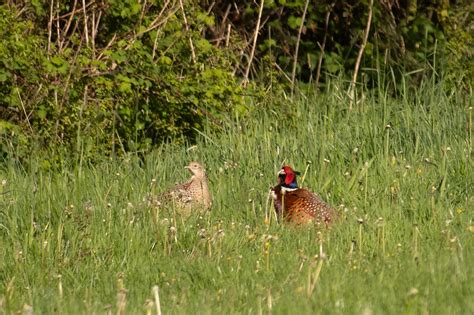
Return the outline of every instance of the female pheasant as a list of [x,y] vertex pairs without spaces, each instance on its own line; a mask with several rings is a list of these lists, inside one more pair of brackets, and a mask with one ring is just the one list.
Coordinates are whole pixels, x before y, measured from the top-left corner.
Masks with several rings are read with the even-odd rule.
[[177,210],[183,215],[186,216],[190,215],[192,209],[201,210],[209,210],[212,202],[205,170],[198,162],[192,162],[186,167],[192,174],[191,179],[185,183],[177,185],[161,195],[158,199],[161,204],[165,203],[175,205]]
[[278,172],[278,184],[270,190],[274,200],[275,211],[280,215],[288,222],[299,224],[314,223],[318,225],[324,224],[328,226],[337,218],[337,211],[329,205],[318,196],[306,189],[298,187],[296,176],[301,173],[295,171],[289,166],[285,166]]

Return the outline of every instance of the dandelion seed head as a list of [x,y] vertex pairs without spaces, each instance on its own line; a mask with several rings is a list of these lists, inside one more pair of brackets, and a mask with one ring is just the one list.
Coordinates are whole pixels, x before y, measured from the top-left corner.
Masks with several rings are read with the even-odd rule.
[[411,288],[408,293],[407,295],[410,296],[414,296],[418,294],[419,292],[420,291],[416,288]]
[[205,229],[203,228],[198,231],[198,235],[202,238],[206,238],[206,234],[207,234]]

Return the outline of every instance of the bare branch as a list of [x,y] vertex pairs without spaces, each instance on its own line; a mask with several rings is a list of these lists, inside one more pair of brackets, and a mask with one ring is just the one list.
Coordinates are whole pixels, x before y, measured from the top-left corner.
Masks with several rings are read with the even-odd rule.
[[187,32],[190,44],[191,51],[192,55],[192,59],[193,63],[196,63],[196,56],[192,39],[190,32],[189,24],[188,23],[185,12],[182,0],[179,0],[180,5],[183,16],[185,27],[185,28]]
[[[219,30],[219,37],[216,43],[216,46],[220,46],[221,39],[224,38],[224,34],[222,33],[226,32],[226,28],[225,25],[229,12],[230,14],[231,4],[228,4],[226,10],[222,19],[221,26]],[[230,25],[229,23],[227,27],[231,26]],[[227,44],[227,41],[226,39],[226,43]],[[226,45],[226,47],[228,46]]]
[[28,125],[31,132],[33,133],[33,129],[29,120],[29,116],[26,111],[25,106],[20,94],[19,88],[16,88],[16,90],[18,97],[20,101],[21,106],[26,119],[26,121]]
[[[73,16],[78,12],[83,11],[83,13],[85,9],[86,7],[87,8],[96,4],[94,1],[92,1],[88,3],[84,9],[83,7],[76,9],[75,10],[75,6],[74,6],[72,11],[68,13],[62,15],[54,18],[55,20],[58,19],[63,19],[67,17]],[[76,0],[75,2],[77,2]]]
[[356,61],[353,77],[349,88],[348,94],[350,99],[349,106],[349,110],[352,110],[354,101],[355,101],[355,87],[357,82],[357,78],[362,57],[364,51],[366,46],[370,29],[372,17],[373,5],[374,0],[371,0],[369,6],[369,10],[367,23],[362,44],[361,44],[358,55]]
[[101,52],[97,58],[98,60],[102,59],[102,57],[104,54],[114,42],[117,36],[115,33],[112,38],[108,43],[104,49],[103,48]]
[[296,70],[298,58],[299,47],[301,36],[302,31],[304,26],[304,23],[308,6],[309,0],[306,0],[304,9],[299,29],[297,39],[295,50],[295,54],[294,56],[292,72],[291,83],[291,91],[292,95],[294,91],[294,85],[296,74]]
[[[56,30],[57,34],[56,43],[58,46],[61,40],[61,32],[60,23],[59,19],[56,19]],[[56,12],[57,16],[59,16],[60,8],[60,4],[59,0],[58,0],[56,4]]]
[[54,0],[51,0],[50,3],[50,18],[48,22],[48,46],[47,51],[48,49],[48,55],[50,54],[51,50],[51,44],[52,32],[52,28],[53,12]]
[[325,46],[327,39],[329,21],[332,10],[335,4],[336,3],[333,3],[326,14],[325,23],[325,32],[322,45],[320,46],[321,52],[318,61],[316,76],[316,87],[318,87],[319,83],[321,70],[322,66],[322,62],[325,54]]
[[[74,17],[74,14],[71,14],[69,17],[68,21],[63,31],[62,30],[63,36],[63,38],[59,45],[59,51],[61,51],[65,43],[70,26]],[[77,0],[74,0],[74,2],[72,12],[76,12]],[[59,12],[58,13],[59,15]],[[59,20],[59,17],[58,18]]]
[[248,83],[248,79],[251,66],[254,57],[257,41],[258,36],[260,29],[261,18],[262,16],[264,4],[264,0],[261,0],[260,3],[258,19],[253,38],[253,43],[249,60],[248,64],[245,71],[243,82],[243,86],[246,87]]
[[225,44],[225,47],[228,47],[229,46],[231,31],[232,25],[229,23],[227,28],[227,32]]
[[86,11],[86,7],[85,0],[82,0],[83,5],[84,21],[84,29],[85,35],[86,45],[89,46],[89,42],[88,27],[88,20]]

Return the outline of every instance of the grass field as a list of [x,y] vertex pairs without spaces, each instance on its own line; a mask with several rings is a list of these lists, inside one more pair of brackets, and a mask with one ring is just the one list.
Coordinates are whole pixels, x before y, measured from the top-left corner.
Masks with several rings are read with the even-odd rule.
[[[55,171],[43,171],[41,156],[32,156],[27,167],[7,160],[0,171],[0,313],[74,314],[137,313],[156,312],[153,287],[158,286],[162,314],[188,313],[303,314],[474,314],[474,164],[472,160],[472,96],[459,91],[445,93],[443,87],[429,83],[416,90],[393,98],[381,91],[375,96],[367,92],[353,111],[347,111],[347,99],[337,86],[324,93],[288,100],[287,114],[270,110],[260,112],[257,119],[232,118],[221,133],[203,132],[195,146],[165,145],[141,159],[136,154],[91,165],[80,160]],[[277,172],[283,163],[302,171],[308,170],[303,185],[318,193],[341,212],[342,220],[331,231],[285,226],[273,220],[265,222],[268,188],[275,184]],[[202,216],[195,215],[186,220],[165,211],[158,211],[147,205],[146,196],[160,192],[190,176],[183,168],[191,160],[201,161],[207,168],[214,200],[211,214]]]

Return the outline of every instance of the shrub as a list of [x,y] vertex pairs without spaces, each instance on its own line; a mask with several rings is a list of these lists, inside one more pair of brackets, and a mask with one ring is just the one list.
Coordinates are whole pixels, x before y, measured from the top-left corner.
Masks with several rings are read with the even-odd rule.
[[199,7],[185,8],[189,24],[183,28],[183,12],[178,5],[163,6],[159,1],[143,4],[131,0],[92,3],[81,9],[79,2],[67,1],[52,9],[53,15],[48,14],[50,5],[39,1],[14,6],[0,5],[0,82],[0,136],[5,143],[13,144],[15,137],[38,140],[43,147],[61,145],[87,156],[100,152],[113,153],[131,150],[143,150],[166,139],[179,139],[184,136],[192,139],[196,130],[201,128],[204,120],[212,121],[216,127],[224,115],[242,103],[240,84],[232,73],[233,67],[227,52],[212,45],[200,35],[202,25],[214,23]]

